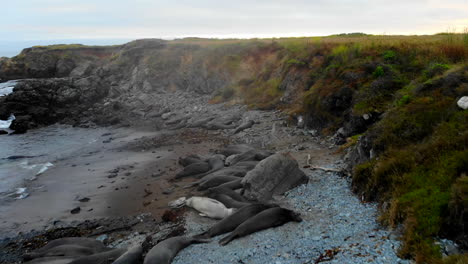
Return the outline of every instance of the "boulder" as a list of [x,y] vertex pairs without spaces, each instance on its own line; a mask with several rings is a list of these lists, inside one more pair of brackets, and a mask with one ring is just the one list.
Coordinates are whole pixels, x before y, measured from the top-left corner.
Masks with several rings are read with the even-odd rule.
[[245,197],[251,200],[265,201],[271,199],[273,195],[279,195],[299,185],[307,182],[308,178],[302,170],[300,170],[297,161],[288,153],[277,153],[259,162],[255,168],[247,173],[242,182]]

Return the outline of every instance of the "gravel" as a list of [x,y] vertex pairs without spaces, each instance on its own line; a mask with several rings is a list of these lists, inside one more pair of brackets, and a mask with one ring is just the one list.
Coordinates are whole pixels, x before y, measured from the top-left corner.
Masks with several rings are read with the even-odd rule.
[[[300,223],[288,223],[282,226],[255,233],[233,241],[225,247],[220,246],[218,242],[224,235],[213,238],[213,242],[206,244],[195,244],[180,252],[173,262],[177,264],[194,263],[272,263],[276,264],[299,263],[411,263],[397,257],[396,252],[400,244],[395,234],[380,227],[376,220],[378,212],[375,204],[363,203],[351,192],[348,180],[333,172],[325,172],[321,170],[305,170],[310,179],[308,184],[299,186],[282,196],[277,198],[281,206],[300,212],[304,220]],[[201,217],[191,211],[186,214],[186,227],[189,235],[194,235],[210,227],[215,221]]]

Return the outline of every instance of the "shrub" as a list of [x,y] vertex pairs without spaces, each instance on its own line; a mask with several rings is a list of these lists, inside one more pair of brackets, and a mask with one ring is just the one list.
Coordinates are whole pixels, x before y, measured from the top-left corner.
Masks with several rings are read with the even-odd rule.
[[383,57],[385,60],[389,60],[390,61],[395,59],[396,58],[396,54],[395,52],[391,50],[388,50],[383,53]]
[[372,75],[376,78],[380,77],[384,75],[384,70],[382,66],[377,66],[375,70]]

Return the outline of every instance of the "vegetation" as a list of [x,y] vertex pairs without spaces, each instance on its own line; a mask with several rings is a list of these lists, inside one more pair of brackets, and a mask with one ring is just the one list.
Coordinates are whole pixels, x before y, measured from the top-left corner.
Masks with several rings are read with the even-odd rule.
[[[369,200],[379,201],[382,206],[381,222],[391,226],[404,225],[403,245],[400,251],[401,257],[412,258],[419,263],[454,263],[462,261],[467,256],[460,256],[442,260],[440,250],[433,240],[438,236],[450,236],[460,223],[454,220],[454,207],[466,205],[468,197],[461,195],[468,192],[467,184],[462,184],[460,179],[466,179],[468,164],[468,112],[456,107],[456,101],[460,96],[468,94],[467,79],[468,46],[465,42],[468,34],[442,34],[431,36],[372,36],[361,34],[351,34],[317,38],[256,39],[254,47],[243,41],[246,48],[243,52],[236,54],[236,67],[230,67],[241,78],[233,80],[236,92],[223,97],[221,101],[240,97],[250,106],[260,108],[281,108],[291,112],[306,114],[310,126],[323,128],[322,133],[333,132],[354,117],[369,113],[383,118],[362,130],[353,132],[341,149],[355,146],[363,136],[369,139],[377,157],[356,167],[353,177],[354,189]],[[210,40],[180,40],[207,46],[214,45]],[[234,40],[215,40],[217,47],[233,45]],[[284,104],[283,98],[289,94],[295,95],[291,102]],[[305,81],[294,83],[298,75],[307,77]],[[246,72],[240,73],[245,68],[252,70]],[[219,56],[217,60],[228,60]]]

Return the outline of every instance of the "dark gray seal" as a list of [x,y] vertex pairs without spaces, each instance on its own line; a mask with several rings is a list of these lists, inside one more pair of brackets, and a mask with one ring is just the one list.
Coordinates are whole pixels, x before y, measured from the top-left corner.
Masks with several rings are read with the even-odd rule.
[[127,249],[125,248],[117,248],[119,249],[115,249],[104,252],[91,255],[79,258],[69,263],[71,264],[107,264],[112,263],[127,251]]
[[212,156],[208,160],[208,162],[211,168],[209,171],[199,174],[193,176],[196,178],[201,178],[207,175],[215,172],[224,168],[224,161],[225,157],[222,155],[218,155],[220,154]]
[[144,260],[144,264],[170,264],[179,251],[192,244],[193,243],[205,243],[210,242],[209,240],[190,237],[185,237],[179,236],[177,237],[173,237],[165,240],[159,243],[150,250],[147,254]]
[[220,185],[216,186],[216,188],[224,188],[228,189],[233,190],[239,189],[243,187],[242,182],[242,178],[241,178],[228,182],[224,183]]
[[241,202],[233,199],[229,196],[225,194],[217,193],[212,193],[214,194],[210,194],[209,197],[210,198],[214,199],[222,203],[228,208],[239,208],[250,205],[250,203],[246,202]]
[[217,152],[226,156],[227,157],[232,155],[239,154],[246,152],[253,149],[253,148],[249,146],[244,144],[239,144],[241,145],[231,145],[227,146],[223,149],[221,149]]
[[185,157],[180,157],[178,161],[178,163],[184,167],[185,167],[191,164],[196,163],[203,162],[204,160],[204,158],[200,156],[195,154],[192,154]]
[[219,243],[224,246],[236,238],[241,237],[259,231],[273,227],[279,226],[291,221],[295,221],[298,222],[302,221],[298,213],[296,213],[291,210],[286,209],[278,207],[267,209],[255,215],[247,220],[241,224],[229,235],[220,240]]
[[241,178],[234,176],[216,176],[218,177],[213,177],[199,184],[199,186],[197,190],[200,191],[206,190],[206,189],[218,186],[225,183],[230,182],[241,179]]
[[56,247],[62,246],[62,249],[66,249],[63,246],[68,245],[79,246],[92,249],[96,252],[103,252],[110,249],[108,248],[101,242],[91,238],[79,237],[68,237],[66,238],[62,238],[53,240],[43,247],[32,252],[24,254],[23,257],[24,260],[29,260],[41,257],[46,255],[48,251]]
[[185,167],[184,168],[181,172],[177,173],[175,177],[176,179],[185,177],[199,175],[200,173],[204,173],[210,171],[211,167],[209,163],[205,162],[196,162],[198,163],[193,163]]
[[131,248],[111,264],[136,264],[141,263],[143,248],[139,245]]
[[236,212],[220,221],[203,233],[202,233],[194,237],[201,238],[209,238],[229,232],[237,228],[241,224],[250,218],[267,209],[278,206],[277,205],[257,204],[251,204],[241,208]]
[[248,200],[246,199],[241,195],[235,191],[227,188],[213,187],[215,188],[210,188],[209,191],[210,194],[217,193],[224,194],[228,196],[237,201],[244,202],[248,202]]
[[248,128],[252,127],[255,123],[253,120],[250,120],[242,124],[235,129],[234,134],[236,134]]

